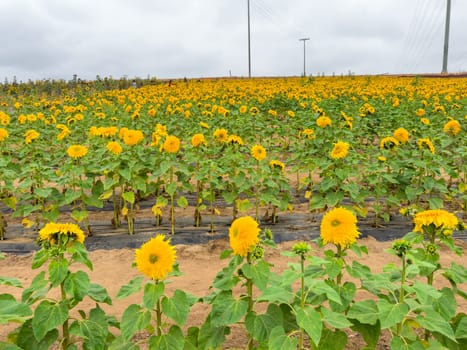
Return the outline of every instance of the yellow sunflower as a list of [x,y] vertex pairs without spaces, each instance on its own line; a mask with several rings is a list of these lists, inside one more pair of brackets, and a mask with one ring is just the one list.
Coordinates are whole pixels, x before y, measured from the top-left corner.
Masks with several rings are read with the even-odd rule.
[[332,124],[332,120],[329,117],[325,116],[319,116],[321,117],[317,118],[316,123],[319,127],[324,128],[331,125]]
[[68,156],[75,159],[81,158],[85,156],[88,152],[88,148],[86,146],[78,145],[72,145],[68,147],[67,152]]
[[430,120],[427,118],[421,118],[420,120],[422,124],[427,125],[431,124],[430,123]]
[[320,235],[324,244],[331,243],[344,248],[356,242],[357,239],[360,234],[357,227],[357,217],[349,210],[339,207],[331,210],[324,215],[320,227]]
[[24,134],[25,138],[25,143],[28,144],[29,144],[36,139],[39,138],[40,134],[35,130],[31,129],[25,132],[27,133]]
[[177,137],[172,135],[168,135],[170,136],[167,136],[162,146],[164,151],[170,153],[176,153],[179,151],[180,147],[180,139]]
[[380,140],[380,148],[383,149],[394,149],[397,145],[398,147],[399,141],[394,137],[386,137]]
[[444,210],[439,209],[435,210],[427,210],[416,214],[413,220],[415,225],[414,232],[419,232],[426,233],[426,230],[432,225],[439,232],[446,236],[448,235],[452,235],[453,230],[457,227],[458,223],[457,217],[453,214]]
[[258,161],[265,159],[267,154],[265,148],[262,146],[257,144],[253,146],[251,150],[251,155]]
[[285,167],[284,163],[278,160],[271,160],[269,163],[269,167],[274,170],[275,169],[279,169],[277,170],[283,171]]
[[119,155],[122,151],[122,147],[118,142],[112,141],[110,142],[108,142],[106,146],[107,150],[108,150],[115,155]]
[[9,137],[9,134],[7,130],[3,128],[0,128],[0,142],[4,141],[5,139]]
[[338,141],[339,142],[335,143],[333,149],[330,154],[331,158],[336,159],[338,159],[343,158],[347,156],[350,145],[346,142]]
[[220,129],[216,129],[213,134],[214,138],[219,142],[227,142],[228,138],[228,132],[226,129],[222,128]]
[[416,110],[416,113],[415,111],[416,116],[421,117],[425,116],[426,113],[424,109],[422,108],[420,108]]
[[253,218],[249,216],[245,216],[237,219],[233,221],[229,230],[229,235],[230,245],[234,253],[243,257],[247,256],[248,253],[257,245],[259,241],[259,237],[260,229],[258,224]]
[[428,149],[433,155],[435,152],[435,148],[430,139],[426,138],[422,138],[417,141],[417,142],[419,149]]
[[135,260],[137,269],[146,276],[156,281],[164,280],[173,269],[174,264],[176,260],[176,251],[174,247],[170,245],[170,240],[165,240],[163,235],[160,234],[143,244],[140,248],[135,250]]
[[240,145],[244,145],[244,143],[241,137],[237,135],[230,135],[227,140],[227,144],[228,143],[232,145],[236,144]]
[[206,145],[206,141],[204,135],[200,133],[199,133],[192,135],[191,143],[193,147],[197,147],[201,145]]
[[461,128],[460,123],[456,120],[450,120],[444,125],[443,130],[443,131],[449,135],[454,136],[458,134],[461,130]]
[[393,133],[394,138],[398,140],[400,143],[404,143],[408,142],[409,138],[409,133],[405,128],[399,127],[401,128],[396,129]]
[[126,130],[128,131],[124,133],[123,138],[124,143],[129,146],[133,146],[137,144],[143,140],[144,139],[144,135],[142,131],[140,130]]
[[85,235],[78,225],[71,223],[58,223],[50,222],[45,225],[39,232],[39,241],[42,242],[48,241],[51,244],[56,244],[64,239],[72,239],[78,242],[83,243],[85,239]]

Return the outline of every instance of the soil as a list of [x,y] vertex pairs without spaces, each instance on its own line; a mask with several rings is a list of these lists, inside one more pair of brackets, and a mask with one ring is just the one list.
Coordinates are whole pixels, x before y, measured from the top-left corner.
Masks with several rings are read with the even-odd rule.
[[[86,240],[90,258],[94,266],[89,275],[92,282],[100,284],[106,288],[113,302],[113,306],[101,305],[107,313],[115,316],[119,319],[127,306],[133,303],[141,304],[142,294],[135,294],[123,300],[117,300],[116,295],[120,287],[139,274],[132,264],[134,260],[134,249],[157,233],[170,234],[170,224],[166,220],[161,227],[154,227],[154,219],[141,219],[136,222],[136,234],[131,236],[125,233],[125,227],[115,230],[110,225],[110,217],[108,212],[92,213],[91,222],[94,234]],[[219,259],[220,253],[229,248],[227,234],[231,220],[227,209],[213,218],[215,232],[210,232],[210,217],[205,215],[202,227],[193,227],[192,213],[178,208],[181,212],[176,213],[176,234],[172,236],[172,243],[176,246],[177,258],[183,276],[173,278],[171,283],[167,285],[166,291],[169,296],[177,289],[187,291],[197,296],[206,296],[216,274],[226,265],[228,261]],[[273,270],[279,273],[285,270],[291,259],[281,255],[281,252],[290,250],[295,242],[301,240],[308,241],[318,236],[320,216],[294,210],[294,213],[280,213],[278,223],[274,225],[264,220],[260,227],[271,229],[278,245],[276,250],[269,249],[266,254],[266,260],[274,265]],[[31,270],[31,260],[37,245],[34,241],[35,234],[32,229],[26,229],[14,221],[8,228],[5,242],[0,240],[0,250],[6,253],[6,259],[0,262],[0,276],[17,277],[26,288],[39,271]],[[359,262],[368,266],[375,272],[380,272],[385,265],[391,262],[397,263],[397,258],[384,251],[391,246],[391,240],[411,231],[411,223],[409,219],[395,216],[391,222],[376,228],[371,218],[358,223],[362,236],[359,242],[368,248],[369,254],[358,258]],[[246,338],[242,326],[235,326],[224,345],[223,349],[237,349],[245,347]],[[188,325],[200,326],[204,321],[209,309],[207,305],[197,304],[191,309]],[[465,256],[458,256],[444,249],[441,254],[441,265],[447,266],[454,262],[465,265]],[[361,349],[366,345],[358,333],[349,333],[348,349]],[[2,286],[2,293],[10,293],[20,300],[22,289]],[[0,340],[4,340],[9,332],[18,325],[0,325]],[[389,349],[390,336],[386,334],[382,336],[377,349]],[[460,233],[460,239],[456,239],[456,244],[466,250],[465,231]],[[467,300],[459,300],[458,312],[467,312]],[[93,308],[94,302],[85,299],[81,305],[81,309]],[[322,255],[323,251],[313,245],[313,254]],[[441,279],[434,282],[439,287],[447,284]],[[349,261],[356,258],[351,252],[348,257]],[[145,338],[147,334],[140,334],[139,338]],[[459,287],[467,291],[467,285]]]

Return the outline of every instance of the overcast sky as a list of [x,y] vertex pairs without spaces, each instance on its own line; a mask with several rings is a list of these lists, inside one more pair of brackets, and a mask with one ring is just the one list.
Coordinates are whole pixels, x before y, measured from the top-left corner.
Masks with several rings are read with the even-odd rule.
[[[98,75],[102,77],[148,77],[167,78],[229,76],[248,76],[247,0],[0,0],[0,27],[1,39],[0,64],[0,79],[24,81],[52,78],[70,80],[74,74],[83,79],[93,79]],[[346,74],[351,71],[357,74],[441,72],[446,8],[446,0],[250,0],[251,46],[251,70],[253,76],[280,76],[299,75],[303,73],[303,42],[299,38],[311,38],[306,43],[306,74]],[[452,72],[467,71],[467,0],[452,0],[448,71]]]

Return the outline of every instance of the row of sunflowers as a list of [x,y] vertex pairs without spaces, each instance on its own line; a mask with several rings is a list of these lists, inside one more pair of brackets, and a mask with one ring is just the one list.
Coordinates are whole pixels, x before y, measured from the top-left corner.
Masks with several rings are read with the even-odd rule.
[[[153,201],[152,213],[158,223],[164,214],[170,217],[173,234],[175,230],[175,207],[195,206],[194,226],[200,224],[202,214],[216,212],[216,199],[221,198],[231,207],[233,219],[240,212],[254,208],[256,220],[263,208],[270,208],[271,221],[276,220],[276,210],[292,210],[295,195],[308,200],[310,211],[321,211],[344,204],[362,217],[372,213],[376,219],[389,220],[396,209],[410,213],[425,209],[438,209],[448,206],[465,214],[467,197],[466,190],[466,80],[461,78],[444,79],[379,77],[309,78],[288,78],[241,80],[220,79],[152,84],[135,89],[98,91],[77,85],[61,90],[61,95],[23,94],[13,87],[0,99],[0,142],[1,160],[0,200],[26,225],[40,225],[57,219],[66,208],[74,221],[83,225],[90,234],[89,211],[91,207],[102,208],[106,202],[113,202],[113,224],[117,228],[125,218],[129,233],[134,233],[134,222],[138,215],[138,201],[147,198]],[[5,235],[6,219],[4,207],[0,219],[0,239]]]

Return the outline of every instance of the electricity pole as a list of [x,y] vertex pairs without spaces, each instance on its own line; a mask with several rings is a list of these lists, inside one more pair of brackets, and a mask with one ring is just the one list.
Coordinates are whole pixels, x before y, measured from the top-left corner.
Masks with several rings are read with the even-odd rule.
[[298,40],[301,41],[303,41],[303,75],[305,78],[306,74],[306,45],[305,45],[307,40],[310,40],[310,38],[302,38]]
[[247,6],[248,24],[248,77],[251,78],[251,55],[250,36],[250,2],[251,1],[247,0]]
[[448,53],[449,41],[449,36],[450,20],[451,4],[451,0],[447,0],[446,18],[445,27],[444,45],[443,56],[443,61],[442,72],[440,73],[447,74]]

